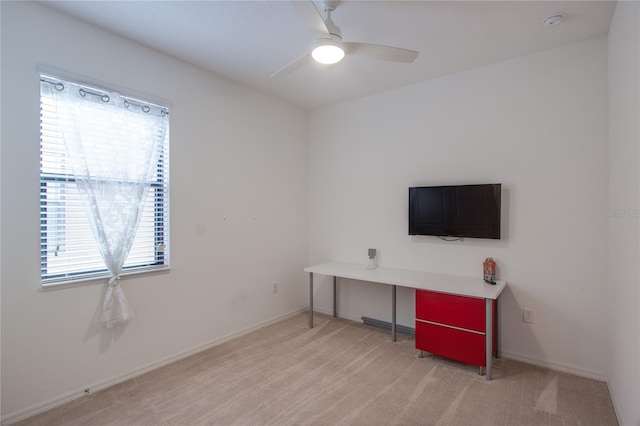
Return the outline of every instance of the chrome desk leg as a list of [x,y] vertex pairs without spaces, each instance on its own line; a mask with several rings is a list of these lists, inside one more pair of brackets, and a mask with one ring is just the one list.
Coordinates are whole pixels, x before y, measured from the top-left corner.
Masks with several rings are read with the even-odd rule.
[[337,317],[337,278],[335,275],[333,278],[333,316],[334,318]]
[[309,328],[313,328],[313,274],[311,271],[309,274],[309,315],[308,313]]
[[392,285],[392,320],[391,329],[392,341],[395,342],[397,341],[396,336],[396,285]]
[[485,301],[485,308],[486,318],[485,333],[486,341],[485,339],[486,359],[486,380],[491,380],[492,359],[493,355],[493,326],[492,322],[493,318],[492,299],[487,298]]
[[499,298],[495,300],[496,308],[496,322],[495,326],[496,334],[495,338],[496,342],[496,350],[495,357],[499,359],[501,356],[501,346],[500,319],[500,307]]

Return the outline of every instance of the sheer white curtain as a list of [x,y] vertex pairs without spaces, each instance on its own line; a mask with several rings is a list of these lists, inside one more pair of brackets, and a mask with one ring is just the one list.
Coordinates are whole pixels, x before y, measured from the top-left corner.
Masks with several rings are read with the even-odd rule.
[[165,136],[168,120],[163,109],[134,102],[114,93],[105,93],[66,83],[64,89],[59,85],[53,90],[57,112],[69,162],[88,213],[89,220],[106,268],[110,275],[101,318],[106,327],[110,328],[119,323],[125,323],[134,317],[120,284],[120,275],[134,239],[148,190],[152,183]]

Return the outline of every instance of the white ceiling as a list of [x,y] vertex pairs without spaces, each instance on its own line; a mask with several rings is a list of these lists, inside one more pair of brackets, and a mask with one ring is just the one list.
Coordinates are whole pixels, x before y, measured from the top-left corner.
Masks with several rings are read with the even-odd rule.
[[[615,8],[614,1],[339,1],[332,18],[342,31],[344,40],[389,45],[420,51],[417,60],[413,64],[393,63],[351,56],[332,66],[308,64],[283,77],[269,78],[272,73],[310,50],[314,41],[314,33],[308,29],[290,1],[46,1],[48,6],[208,70],[216,74],[290,102],[306,109],[310,109],[380,92],[507,59],[606,34]],[[567,19],[560,25],[548,28],[542,24],[543,19],[558,12],[564,13]]]

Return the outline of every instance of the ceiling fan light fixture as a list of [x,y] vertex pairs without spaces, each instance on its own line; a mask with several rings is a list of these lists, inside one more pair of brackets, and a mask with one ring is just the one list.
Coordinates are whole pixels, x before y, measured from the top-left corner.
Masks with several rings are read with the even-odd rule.
[[311,54],[314,60],[322,64],[331,65],[329,64],[334,64],[340,61],[344,58],[345,54],[344,50],[342,46],[339,42],[332,40],[321,40],[316,46],[313,50]]

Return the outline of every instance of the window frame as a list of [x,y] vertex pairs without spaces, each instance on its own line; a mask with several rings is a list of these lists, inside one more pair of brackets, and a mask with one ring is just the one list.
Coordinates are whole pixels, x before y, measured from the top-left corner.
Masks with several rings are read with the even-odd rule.
[[[170,126],[168,121],[165,137],[159,157],[155,167],[157,171],[155,181],[151,181],[146,185],[153,193],[148,195],[150,201],[153,205],[153,227],[154,231],[153,258],[152,262],[123,266],[121,276],[170,270],[170,257],[168,248],[170,237],[170,176],[169,172],[170,140]],[[41,286],[45,287],[79,283],[109,278],[110,275],[106,267],[93,270],[78,270],[51,274],[47,272],[48,252],[48,240],[53,239],[48,232],[49,223],[60,218],[51,218],[51,214],[47,210],[47,187],[49,183],[75,184],[76,179],[73,174],[42,172],[43,146],[44,140],[42,123],[43,109],[42,98],[47,95],[40,88],[40,143],[39,147],[40,163],[39,177],[40,211],[40,274]],[[50,84],[67,83],[86,87],[90,90],[96,90],[110,94],[112,90],[100,89],[74,79],[53,77],[48,73],[40,73],[40,84],[46,83]],[[138,103],[147,104],[161,107],[170,118],[168,106],[145,101],[138,98],[126,97]],[[62,201],[62,210],[68,205]],[[95,238],[92,232],[90,238]]]

